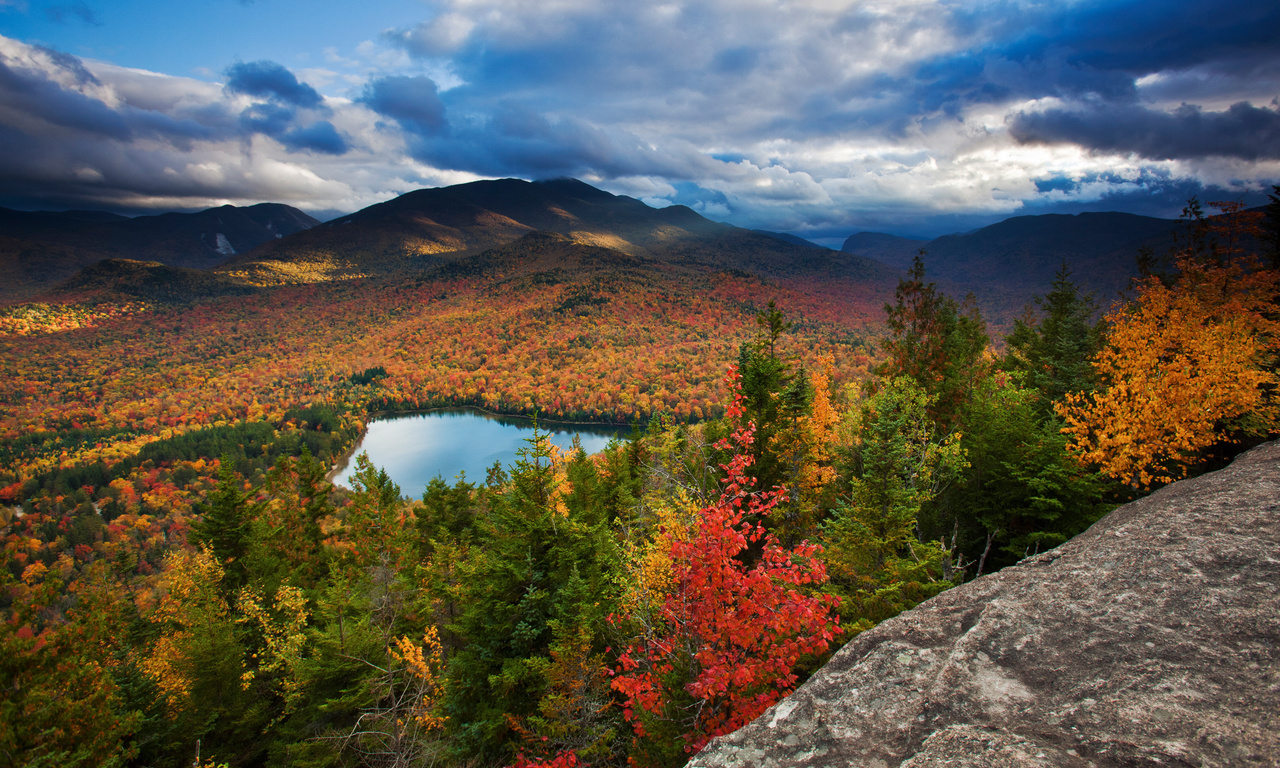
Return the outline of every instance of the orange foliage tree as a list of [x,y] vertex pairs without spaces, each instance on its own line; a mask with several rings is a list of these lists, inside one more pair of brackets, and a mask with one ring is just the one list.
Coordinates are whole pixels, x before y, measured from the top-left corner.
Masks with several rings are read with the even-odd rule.
[[1242,214],[1236,205],[1215,203],[1229,216],[1208,225],[1211,233],[1221,234],[1220,245],[1207,252],[1192,247],[1177,255],[1177,278],[1170,283],[1151,275],[1139,282],[1137,297],[1131,304],[1108,315],[1108,344],[1094,363],[1101,384],[1095,393],[1070,393],[1058,408],[1075,451],[1087,462],[1099,465],[1106,473],[1141,489],[1183,478],[1205,449],[1224,439],[1264,436],[1275,431],[1280,422],[1275,361],[1280,348],[1280,328],[1275,311],[1280,285],[1276,271],[1263,269],[1258,257],[1240,249],[1239,224]]

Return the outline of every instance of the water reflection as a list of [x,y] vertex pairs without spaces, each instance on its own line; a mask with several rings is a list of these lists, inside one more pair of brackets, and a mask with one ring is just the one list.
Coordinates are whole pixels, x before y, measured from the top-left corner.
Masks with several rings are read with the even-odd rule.
[[[515,417],[496,416],[469,409],[448,409],[421,413],[385,416],[372,421],[346,464],[332,481],[350,488],[350,478],[355,470],[355,456],[366,451],[373,465],[385,469],[406,496],[418,496],[433,477],[440,476],[452,483],[461,472],[471,483],[483,483],[490,467],[498,460],[506,467],[516,462],[516,452],[525,446],[533,431],[532,420]],[[583,448],[590,454],[602,450],[612,438],[626,439],[630,428],[539,422],[540,429],[551,433],[551,442],[566,450],[570,449],[575,434],[580,437]]]

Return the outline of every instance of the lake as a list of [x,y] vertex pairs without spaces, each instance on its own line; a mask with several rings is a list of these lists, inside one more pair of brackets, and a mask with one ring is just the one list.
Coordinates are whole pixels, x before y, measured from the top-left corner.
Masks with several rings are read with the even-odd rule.
[[[363,437],[332,482],[348,487],[355,470],[355,457],[366,451],[373,466],[385,469],[406,497],[420,496],[430,480],[439,475],[452,484],[462,472],[470,483],[484,484],[489,467],[499,460],[506,469],[516,461],[516,452],[525,447],[533,432],[532,419],[493,415],[470,409],[443,409],[422,413],[389,415],[371,420]],[[603,450],[611,439],[627,439],[630,428],[545,422],[540,420],[539,429],[551,433],[551,442],[567,451],[571,448],[574,436],[579,436],[583,448],[589,454]]]

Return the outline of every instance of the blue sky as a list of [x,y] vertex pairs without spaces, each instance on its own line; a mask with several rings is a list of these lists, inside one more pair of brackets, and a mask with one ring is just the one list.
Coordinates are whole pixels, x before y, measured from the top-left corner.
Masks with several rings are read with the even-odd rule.
[[939,2],[935,0],[652,0],[367,0],[208,0],[202,3],[143,0],[0,0],[0,205],[31,209],[97,208],[140,213],[276,200],[326,218],[417,188],[506,176],[534,179],[569,175],[658,206],[681,202],[718,221],[799,234],[830,245],[861,229],[933,236],[1028,213],[1118,210],[1174,217],[1187,198],[1259,200],[1280,177],[1280,5],[1235,0],[1140,2]]

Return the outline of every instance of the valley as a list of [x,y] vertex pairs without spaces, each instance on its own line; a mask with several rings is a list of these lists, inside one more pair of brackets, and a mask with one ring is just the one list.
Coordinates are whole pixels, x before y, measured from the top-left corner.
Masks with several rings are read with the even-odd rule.
[[[323,224],[292,218],[298,228],[212,263],[191,255],[231,240],[209,212],[143,224],[161,233],[132,251],[127,237],[56,259],[8,286],[0,312],[0,524],[3,524],[6,657],[20,694],[0,729],[0,744],[38,739],[70,764],[188,765],[194,741],[223,765],[378,765],[376,755],[461,767],[681,766],[710,740],[752,720],[811,674],[846,640],[954,586],[1070,540],[1114,506],[1187,474],[1198,474],[1274,433],[1275,274],[1259,260],[1262,231],[1246,211],[1190,224],[1207,241],[1239,249],[1177,253],[1180,276],[1136,283],[1137,299],[1101,320],[1106,305],[1085,294],[1128,279],[1122,255],[1134,245],[1161,244],[1166,221],[1085,216],[1012,221],[928,243],[924,263],[909,258],[921,245],[894,237],[855,235],[847,253],[716,223],[678,206],[651,208],[573,180],[479,182],[418,191]],[[440,409],[615,426],[631,436],[610,444],[554,446],[546,429],[531,432],[500,467],[403,474],[359,452],[349,455],[373,419]],[[74,247],[32,216],[21,232],[28,257]],[[1154,371],[1151,412],[1135,425],[1125,382]],[[487,456],[482,419],[433,448]],[[1160,378],[1161,365],[1125,369],[1126,361],[1182,354],[1182,379]],[[1182,418],[1183,391],[1217,410]],[[1063,269],[1064,253],[1079,252],[1080,281]],[[94,227],[125,225],[79,212]]]

